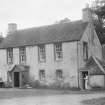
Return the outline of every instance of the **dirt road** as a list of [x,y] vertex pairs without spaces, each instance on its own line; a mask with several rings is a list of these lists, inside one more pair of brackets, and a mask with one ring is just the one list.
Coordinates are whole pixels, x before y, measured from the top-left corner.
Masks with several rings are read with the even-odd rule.
[[42,96],[36,96],[38,95],[34,96],[30,97],[31,96],[27,97],[14,98],[10,99],[0,99],[0,105],[82,105],[82,103],[79,103],[83,100],[90,99],[94,98],[105,97],[105,93],[100,92],[102,93],[97,92],[99,93],[85,94],[66,94],[58,95],[60,94],[56,95]]

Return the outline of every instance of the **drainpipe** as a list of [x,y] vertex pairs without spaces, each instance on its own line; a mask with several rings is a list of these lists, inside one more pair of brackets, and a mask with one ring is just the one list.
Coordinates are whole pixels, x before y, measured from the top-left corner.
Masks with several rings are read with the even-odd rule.
[[19,88],[23,87],[22,86],[22,72],[19,72]]
[[77,65],[78,77],[78,88],[80,88],[79,79],[80,79],[79,74],[80,73],[79,68],[79,60],[78,56],[79,58],[78,53],[79,53],[78,48],[78,40],[77,43]]
[[12,72],[12,86],[14,89],[14,72]]

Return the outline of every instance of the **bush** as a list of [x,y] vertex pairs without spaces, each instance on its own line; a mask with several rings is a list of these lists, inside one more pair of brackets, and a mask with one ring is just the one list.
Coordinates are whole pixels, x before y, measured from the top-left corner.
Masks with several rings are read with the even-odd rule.
[[5,82],[4,87],[7,88],[12,88],[12,82]]
[[38,80],[34,80],[36,81],[33,81],[29,83],[32,88],[39,88],[40,86],[40,81]]
[[63,88],[63,83],[64,85],[63,81],[57,81],[56,79],[56,81],[50,84],[49,87],[49,88],[58,89]]
[[97,89],[101,90],[99,89],[104,89],[104,87],[98,86],[92,86],[92,90],[99,90]]

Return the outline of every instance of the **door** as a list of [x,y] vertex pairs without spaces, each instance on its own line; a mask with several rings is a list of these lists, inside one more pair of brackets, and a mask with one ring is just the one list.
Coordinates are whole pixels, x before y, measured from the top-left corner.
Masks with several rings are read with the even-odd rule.
[[20,75],[19,77],[19,72],[14,72],[14,87],[19,87],[20,85],[19,86],[20,82],[20,78],[19,80]]
[[84,71],[83,73],[82,71],[83,82],[82,80],[83,84],[82,82],[83,86],[83,89],[87,89],[87,81],[88,81],[86,77],[88,76],[88,71]]

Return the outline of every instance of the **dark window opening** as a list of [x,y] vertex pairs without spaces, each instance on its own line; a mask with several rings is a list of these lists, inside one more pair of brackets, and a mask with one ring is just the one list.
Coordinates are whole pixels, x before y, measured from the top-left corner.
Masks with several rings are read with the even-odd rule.
[[87,61],[88,59],[88,43],[87,42],[83,42],[83,57],[84,61]]

